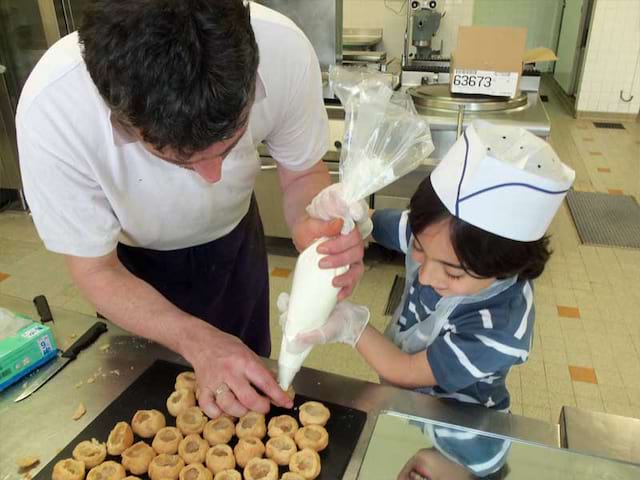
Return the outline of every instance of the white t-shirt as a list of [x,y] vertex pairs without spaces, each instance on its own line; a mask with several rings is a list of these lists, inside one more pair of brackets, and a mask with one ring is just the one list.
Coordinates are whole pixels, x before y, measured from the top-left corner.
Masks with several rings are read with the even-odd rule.
[[255,147],[263,140],[274,159],[287,169],[298,171],[308,169],[321,159],[328,147],[328,122],[323,100],[320,68],[313,48],[302,32],[287,18],[263,6],[251,3],[251,20],[260,54],[255,102],[247,131],[222,164],[222,179],[214,184],[207,183],[196,173],[162,160],[145,150],[141,144],[112,126],[110,110],[96,89],[83,61],[76,32],[64,37],[48,50],[32,72],[22,92],[16,119],[21,169],[25,192],[39,234],[48,249],[60,253],[86,257],[100,256],[113,251],[119,241],[128,245],[160,250],[172,250],[206,243],[229,233],[246,214],[260,163]]

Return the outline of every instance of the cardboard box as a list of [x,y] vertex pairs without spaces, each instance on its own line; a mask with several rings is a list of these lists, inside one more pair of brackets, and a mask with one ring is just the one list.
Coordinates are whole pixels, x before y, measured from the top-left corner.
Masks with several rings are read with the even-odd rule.
[[[32,322],[19,330],[15,335],[0,340],[0,392],[43,364],[57,357],[57,346],[50,327],[34,322]],[[29,318],[18,314],[14,315],[24,318]]]
[[455,93],[475,94],[513,97],[517,92],[524,63],[533,63],[541,61],[552,61],[557,59],[554,53],[546,48],[541,48],[525,51],[527,28],[472,26],[459,26],[457,47],[452,56],[450,82],[450,92]]

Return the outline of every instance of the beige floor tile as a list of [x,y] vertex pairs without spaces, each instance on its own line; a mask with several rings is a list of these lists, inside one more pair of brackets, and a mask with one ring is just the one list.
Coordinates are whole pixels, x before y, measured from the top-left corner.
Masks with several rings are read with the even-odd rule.
[[601,399],[598,397],[586,397],[576,396],[576,406],[580,408],[596,412],[604,412],[604,406]]
[[526,384],[522,386],[522,403],[525,404],[543,407],[549,407],[549,399],[548,394],[545,388],[546,384],[541,387],[543,388],[532,386]]
[[569,351],[571,352],[567,352],[567,360],[569,365],[581,367],[593,367],[593,362],[590,353],[576,352]]
[[595,369],[598,382],[599,385],[604,385],[614,387],[620,387],[624,386],[621,376],[614,364],[614,367],[610,369],[606,368],[601,368],[597,365]]
[[576,398],[573,392],[548,392],[549,405],[576,406]]
[[640,386],[634,386],[632,387],[626,387],[625,389],[627,393],[628,399],[630,404],[636,407],[640,407]]
[[589,383],[579,382],[573,381],[573,387],[576,398],[580,397],[596,398],[601,399],[600,391],[598,385],[593,384]]
[[617,415],[628,417],[635,417],[635,411],[634,407],[628,404],[620,403],[608,403],[604,402],[604,408],[607,413]]
[[556,424],[560,423],[560,416],[562,409],[565,405],[561,404],[552,403],[549,407],[550,417],[550,422]]
[[571,381],[563,378],[555,377],[547,377],[547,391],[550,393],[556,393],[562,395],[574,395],[573,385]]
[[599,389],[601,397],[605,406],[609,404],[630,404],[626,388],[606,385],[599,385]]
[[570,382],[571,380],[570,371],[569,366],[565,364],[549,363],[545,363],[545,372],[547,379],[552,378],[556,378],[561,380]]
[[511,413],[515,414],[516,415],[523,415],[523,408],[521,403],[511,403],[510,409]]
[[637,387],[640,383],[640,373],[628,373],[620,372],[624,386],[627,387]]
[[553,423],[557,423],[557,419],[553,418],[552,420],[551,411],[549,407],[543,407],[535,405],[529,405],[523,402],[523,415],[529,417],[541,420],[546,422]]
[[556,364],[564,365],[568,365],[568,361],[567,354],[562,350],[557,351],[549,350],[543,350],[543,354],[545,366],[549,363]]

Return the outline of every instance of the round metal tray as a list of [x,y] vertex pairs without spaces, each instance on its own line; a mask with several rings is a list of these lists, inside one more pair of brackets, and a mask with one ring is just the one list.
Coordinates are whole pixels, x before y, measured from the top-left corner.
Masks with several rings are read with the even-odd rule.
[[465,112],[504,112],[517,109],[527,105],[527,95],[520,92],[513,98],[476,95],[458,94],[452,94],[449,90],[449,84],[444,84],[440,85],[423,85],[406,89],[413,99],[416,109],[418,113],[425,114],[431,111],[441,111],[454,113],[458,113],[462,106]]

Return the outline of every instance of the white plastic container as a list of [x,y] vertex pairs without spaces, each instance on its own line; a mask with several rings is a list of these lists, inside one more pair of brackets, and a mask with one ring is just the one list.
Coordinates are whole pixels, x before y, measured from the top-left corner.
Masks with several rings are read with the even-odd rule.
[[292,289],[290,294],[286,324],[283,334],[278,364],[278,383],[284,390],[288,389],[312,347],[307,348],[301,351],[292,344],[294,338],[300,333],[314,330],[323,326],[336,306],[338,293],[340,289],[333,286],[332,282],[334,278],[346,272],[349,267],[343,267],[332,269],[321,269],[318,264],[325,255],[317,253],[317,246],[327,239],[323,238],[318,240],[308,247],[299,255],[294,272]]

